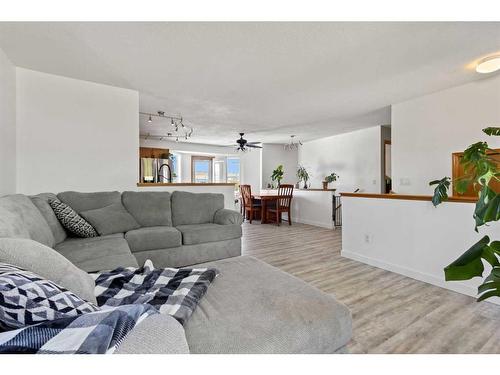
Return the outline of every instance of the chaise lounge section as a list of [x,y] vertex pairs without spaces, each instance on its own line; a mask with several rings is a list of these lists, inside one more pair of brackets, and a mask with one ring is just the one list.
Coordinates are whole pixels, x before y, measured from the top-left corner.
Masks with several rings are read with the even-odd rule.
[[[241,214],[223,208],[223,196],[215,194],[195,194],[177,191],[171,194],[167,192],[107,192],[90,193],[66,192],[57,194],[45,193],[30,197],[20,194],[0,197],[0,263],[4,261],[1,254],[16,253],[8,259],[22,259],[25,253],[30,265],[53,263],[55,268],[73,269],[74,273],[99,271],[124,266],[137,266],[150,258],[157,267],[205,266],[217,268],[220,272],[184,327],[169,315],[156,315],[148,318],[129,334],[117,352],[122,353],[333,353],[344,352],[352,334],[351,314],[347,308],[330,296],[296,278],[254,258],[241,255]],[[92,218],[92,222],[101,236],[89,238],[72,238],[60,224],[49,204],[49,199],[58,199],[68,204],[84,217]],[[21,246],[9,247],[9,238],[25,239]]]

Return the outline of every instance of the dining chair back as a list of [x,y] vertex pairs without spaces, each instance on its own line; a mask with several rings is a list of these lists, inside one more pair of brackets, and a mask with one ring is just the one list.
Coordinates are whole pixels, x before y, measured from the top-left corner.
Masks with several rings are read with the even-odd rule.
[[240,188],[241,196],[243,200],[243,206],[246,207],[250,205],[251,205],[252,198],[251,197],[251,185],[241,185]]
[[293,195],[293,191],[294,187],[293,185],[286,184],[282,184],[281,186],[280,184],[278,191],[279,201],[279,205],[281,208],[286,209],[290,208]]
[[250,225],[256,214],[261,214],[261,208],[260,201],[256,203],[252,197],[251,189],[251,185],[241,185],[240,188],[241,195],[243,206],[243,214],[244,218],[249,218]]

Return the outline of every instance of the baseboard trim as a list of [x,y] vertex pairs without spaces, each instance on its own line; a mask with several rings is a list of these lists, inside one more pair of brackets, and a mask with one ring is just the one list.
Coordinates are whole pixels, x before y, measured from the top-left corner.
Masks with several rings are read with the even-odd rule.
[[[477,290],[476,288],[461,282],[447,282],[440,278],[434,275],[414,270],[406,267],[372,258],[355,252],[343,249],[341,251],[341,256],[379,268],[406,276],[416,280],[428,283],[442,288],[473,297],[477,297]],[[500,298],[495,297],[486,301],[495,304],[500,305]]]
[[324,228],[333,229],[333,223],[318,222],[318,221],[305,220],[300,218],[293,218],[292,216],[292,223],[295,222],[299,223],[304,224],[321,227]]

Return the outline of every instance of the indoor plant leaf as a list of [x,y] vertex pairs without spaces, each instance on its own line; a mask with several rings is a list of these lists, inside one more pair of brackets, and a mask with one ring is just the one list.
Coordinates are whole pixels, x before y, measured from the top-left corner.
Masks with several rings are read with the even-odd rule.
[[483,253],[488,246],[490,240],[488,236],[485,236],[475,244],[451,264],[444,269],[446,281],[457,280],[467,280],[477,276],[482,276],[484,270],[484,266],[482,262]]
[[434,206],[437,206],[448,198],[448,191],[450,184],[451,178],[447,177],[442,178],[444,179],[431,181],[429,184],[430,186],[435,185],[437,185],[434,191],[434,194],[432,198],[432,202]]
[[483,225],[488,222],[495,221],[500,219],[500,199],[499,195],[495,193],[492,189],[485,185],[484,185],[481,190],[478,201],[477,201],[473,217],[474,217],[476,225],[475,228],[476,232],[478,227]]
[[500,127],[488,127],[484,129],[483,128],[483,132],[490,136],[500,136]]

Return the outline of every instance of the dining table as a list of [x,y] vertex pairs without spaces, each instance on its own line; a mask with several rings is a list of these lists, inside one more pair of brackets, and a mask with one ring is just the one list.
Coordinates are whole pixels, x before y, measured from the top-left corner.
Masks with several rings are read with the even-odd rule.
[[267,207],[274,202],[280,197],[277,191],[276,190],[272,191],[269,191],[263,190],[256,194],[252,194],[252,199],[259,200],[261,201],[261,223],[264,224],[269,223],[268,216]]

